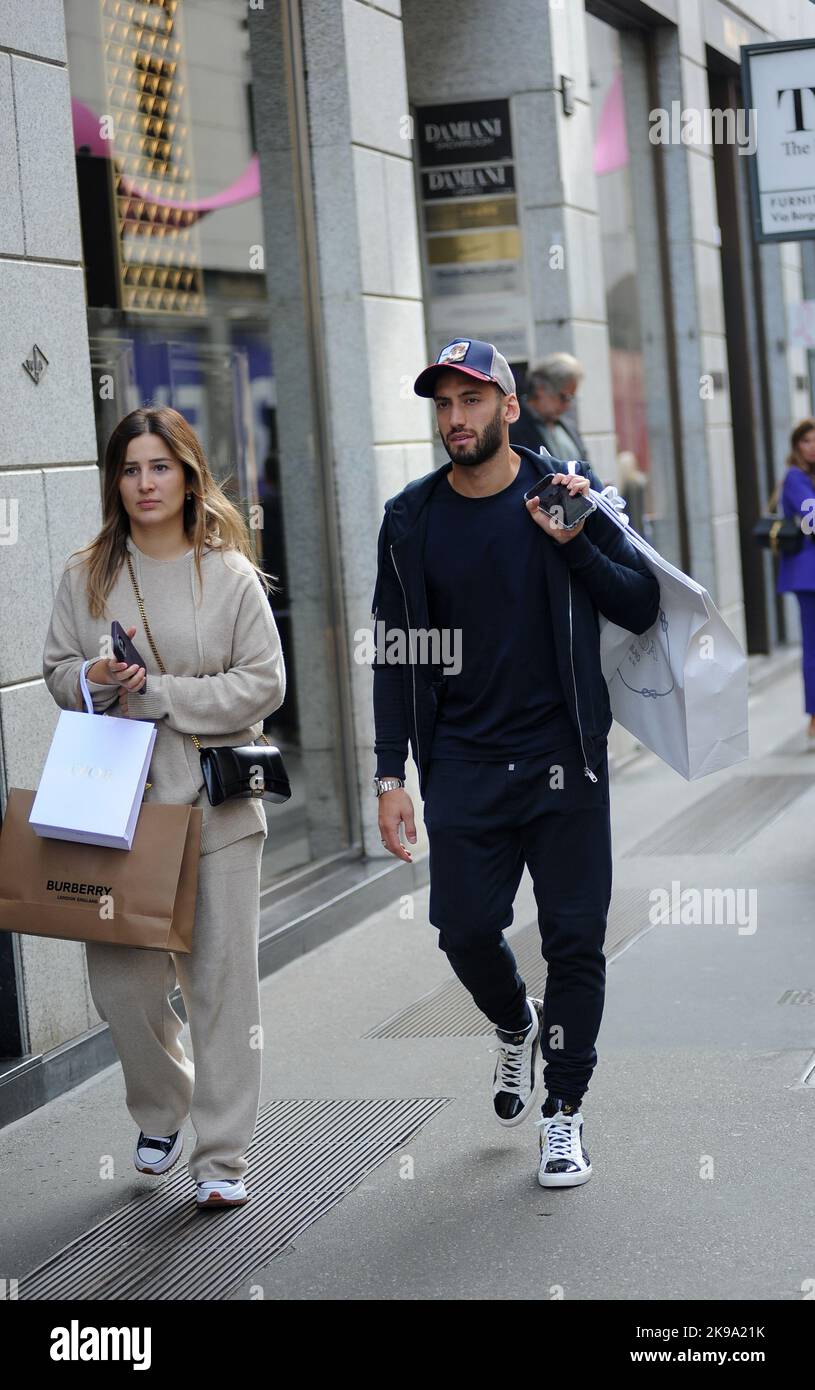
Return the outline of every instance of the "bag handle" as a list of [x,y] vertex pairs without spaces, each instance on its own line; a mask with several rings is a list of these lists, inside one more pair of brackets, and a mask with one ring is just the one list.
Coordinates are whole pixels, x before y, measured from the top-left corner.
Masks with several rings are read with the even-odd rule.
[[92,697],[89,691],[86,676],[86,671],[95,663],[95,659],[83,661],[79,674],[79,680],[81,691],[85,705],[86,712],[91,715],[95,714]]
[[778,497],[781,485],[780,481],[776,483],[776,484],[767,502],[767,513],[772,514],[776,512],[778,504]]
[[[611,513],[621,525],[628,526],[629,518],[625,511],[626,502],[624,498],[620,496],[616,487],[612,485],[606,485],[598,495],[593,489],[589,489],[591,496],[602,498],[607,505],[602,509],[608,512],[609,507],[613,509]],[[577,474],[577,460],[569,460],[566,464],[567,470],[570,474]]]
[[[166,669],[157,650],[149,625],[141,596],[137,587],[129,551],[125,550],[125,556],[141,616],[144,629],[154,657],[162,674],[167,674]],[[202,747],[196,734],[189,734],[195,746],[200,753]],[[271,742],[263,732],[260,737],[264,739],[271,747]]]

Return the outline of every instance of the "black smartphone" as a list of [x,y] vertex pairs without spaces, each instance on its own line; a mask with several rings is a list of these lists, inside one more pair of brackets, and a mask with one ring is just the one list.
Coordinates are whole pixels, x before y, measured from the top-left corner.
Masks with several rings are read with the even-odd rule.
[[564,483],[552,483],[553,474],[548,474],[524,494],[525,502],[536,495],[540,500],[541,507],[550,517],[554,514],[564,530],[574,530],[582,519],[596,510],[596,501],[580,493],[572,495]]
[[114,620],[111,627],[111,633],[113,652],[118,662],[126,662],[128,666],[132,665],[146,668],[144,660],[121,625]]

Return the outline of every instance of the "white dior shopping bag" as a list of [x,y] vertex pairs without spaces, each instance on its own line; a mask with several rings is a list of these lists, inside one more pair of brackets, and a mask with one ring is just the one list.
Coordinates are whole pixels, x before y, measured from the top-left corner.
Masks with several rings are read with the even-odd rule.
[[156,725],[150,721],[96,715],[86,681],[86,668],[93,663],[85,661],[80,672],[80,684],[87,712],[61,711],[29,817],[30,824],[39,836],[129,850],[132,846],[156,734]]
[[605,487],[601,493],[589,489],[599,508],[621,529],[660,583],[660,609],[656,623],[646,633],[635,635],[601,616],[601,663],[614,719],[689,781],[738,763],[748,757],[748,661],[738,640],[722,618],[705,588],[664,559],[630,525],[616,487]]

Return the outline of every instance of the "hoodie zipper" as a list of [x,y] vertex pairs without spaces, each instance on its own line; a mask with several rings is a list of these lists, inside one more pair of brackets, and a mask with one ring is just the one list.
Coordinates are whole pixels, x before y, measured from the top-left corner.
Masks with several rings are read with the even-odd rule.
[[570,656],[575,698],[575,703],[581,747],[584,759],[584,773],[592,782],[596,783],[598,779],[587,764],[585,749],[583,742],[582,728],[580,720],[578,695],[574,667],[572,644],[572,600],[571,579],[570,572],[567,576],[569,585],[569,616],[570,638]]
[[[421,757],[419,744],[415,678],[415,662],[411,659],[413,696],[414,724],[416,739],[417,764],[421,767]],[[393,551],[393,546],[389,544],[390,555],[402,590],[408,629],[410,634],[410,620],[405,589],[397,568]],[[413,653],[411,647],[411,658]]]

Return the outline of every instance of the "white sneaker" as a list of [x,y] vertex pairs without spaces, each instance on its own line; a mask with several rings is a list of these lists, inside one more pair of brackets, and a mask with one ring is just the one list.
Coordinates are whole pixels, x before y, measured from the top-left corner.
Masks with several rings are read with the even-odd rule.
[[199,1207],[207,1206],[240,1205],[246,1204],[249,1200],[243,1180],[219,1180],[201,1181],[196,1184],[197,1189],[196,1198]]
[[500,1053],[495,1071],[493,1089],[493,1105],[498,1122],[507,1127],[518,1126],[527,1116],[533,1107],[543,1067],[540,1045],[543,1005],[542,1001],[528,996],[527,1001],[532,1024],[525,1033],[513,1034],[496,1029],[499,1047],[490,1051]]
[[541,1118],[537,1123],[542,1130],[540,1137],[540,1162],[537,1181],[543,1187],[568,1187],[585,1183],[592,1177],[592,1168],[588,1153],[582,1145],[583,1117],[580,1110],[574,1111],[572,1106],[558,1099],[558,1108],[552,1116],[545,1116],[542,1111]]
[[138,1171],[151,1174],[159,1174],[168,1171],[177,1161],[183,1149],[183,1136],[181,1130],[167,1137],[149,1136],[140,1131],[134,1154],[134,1164]]

